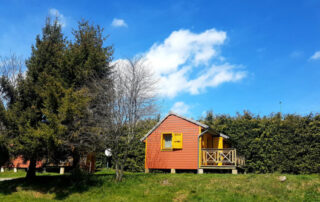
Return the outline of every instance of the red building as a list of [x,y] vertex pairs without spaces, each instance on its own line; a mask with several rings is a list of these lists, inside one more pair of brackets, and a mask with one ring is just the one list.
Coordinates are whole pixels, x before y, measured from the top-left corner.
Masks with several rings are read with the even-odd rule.
[[[29,167],[30,161],[28,161],[30,160],[26,161],[21,157],[23,156],[20,156],[16,158],[17,159],[12,160],[10,165],[9,166],[9,167],[16,168],[25,168],[25,169]],[[36,168],[41,168],[43,166],[43,162],[42,161],[38,161],[36,164]]]
[[[64,169],[72,167],[73,161],[72,157],[69,157],[68,159],[62,162],[58,163],[47,163],[45,159],[41,161],[37,161],[36,164],[36,168],[60,168],[60,174],[64,173]],[[91,152],[86,155],[83,155],[80,160],[80,168],[87,171],[91,173],[95,172],[95,168],[96,160],[95,153]],[[18,156],[18,157],[12,160],[5,166],[4,167],[10,168],[14,168],[15,173],[18,169],[26,169],[29,167],[30,161],[25,161],[22,156]]]
[[224,134],[218,133],[204,124],[194,120],[172,113],[170,113],[155,125],[141,140],[145,142],[145,168],[147,173],[151,169],[171,169],[172,174],[177,169],[191,169],[198,170],[198,173],[203,173],[203,169],[228,169],[232,170],[232,173],[237,173],[237,168],[241,167],[244,163],[244,158],[237,156],[236,149],[230,147],[228,140],[230,138]]

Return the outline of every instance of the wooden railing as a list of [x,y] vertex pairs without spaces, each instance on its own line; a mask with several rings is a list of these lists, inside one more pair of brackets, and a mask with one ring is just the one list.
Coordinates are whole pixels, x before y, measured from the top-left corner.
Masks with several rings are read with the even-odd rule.
[[201,149],[202,153],[201,166],[236,166],[240,167],[244,165],[245,163],[245,158],[241,156],[237,155],[237,153],[236,149],[230,148],[227,148],[223,149]]

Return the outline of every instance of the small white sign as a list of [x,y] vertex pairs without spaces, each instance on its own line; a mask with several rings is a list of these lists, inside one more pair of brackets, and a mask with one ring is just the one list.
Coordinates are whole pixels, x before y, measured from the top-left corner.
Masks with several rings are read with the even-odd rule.
[[112,156],[111,149],[106,149],[105,151],[105,155],[108,157]]

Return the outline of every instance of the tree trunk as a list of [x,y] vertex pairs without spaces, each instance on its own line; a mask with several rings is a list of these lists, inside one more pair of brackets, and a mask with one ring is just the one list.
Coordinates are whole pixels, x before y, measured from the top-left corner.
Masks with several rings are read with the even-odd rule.
[[119,182],[121,182],[123,178],[124,170],[124,164],[123,162],[120,166],[119,175]]
[[80,167],[80,155],[78,151],[76,150],[72,153],[73,159],[73,164],[72,165],[73,169],[79,169]]
[[123,177],[123,168],[122,164],[120,165],[119,166],[120,162],[118,161],[116,161],[116,167],[115,165],[116,173],[116,182],[121,182]]
[[31,160],[30,158],[30,163],[28,168],[26,177],[27,179],[31,179],[35,178],[36,174],[36,160],[32,158]]
[[117,160],[115,163],[116,179],[117,183],[119,180],[118,181],[119,177],[119,164]]

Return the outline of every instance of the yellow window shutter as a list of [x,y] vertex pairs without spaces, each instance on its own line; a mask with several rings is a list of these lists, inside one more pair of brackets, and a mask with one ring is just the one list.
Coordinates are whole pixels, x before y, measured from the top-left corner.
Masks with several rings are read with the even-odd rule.
[[173,149],[182,149],[182,133],[173,133],[173,138],[172,145]]

